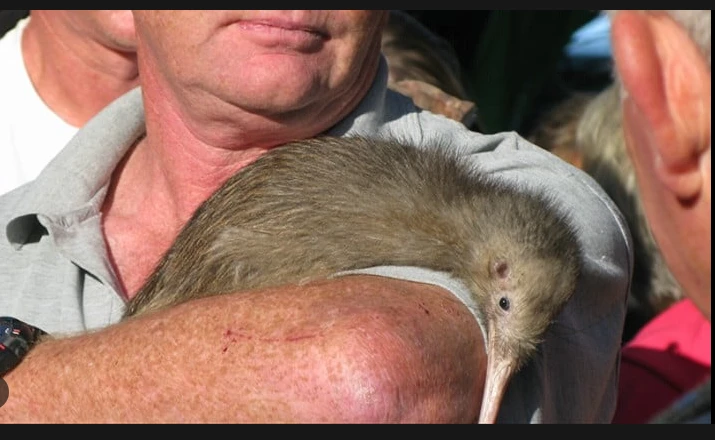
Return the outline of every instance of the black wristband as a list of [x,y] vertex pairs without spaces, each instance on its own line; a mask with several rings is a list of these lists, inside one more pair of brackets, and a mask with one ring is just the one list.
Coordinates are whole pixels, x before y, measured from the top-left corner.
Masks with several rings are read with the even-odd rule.
[[12,317],[0,317],[0,377],[17,366],[41,336],[47,334],[44,331]]

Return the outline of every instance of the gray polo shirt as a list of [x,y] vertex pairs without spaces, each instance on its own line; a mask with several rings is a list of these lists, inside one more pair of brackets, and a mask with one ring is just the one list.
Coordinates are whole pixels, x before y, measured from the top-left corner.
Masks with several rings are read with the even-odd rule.
[[[397,136],[427,148],[437,139],[468,156],[487,172],[521,188],[549,194],[568,212],[579,233],[585,253],[584,273],[576,294],[558,317],[536,358],[516,375],[509,387],[499,417],[499,422],[558,422],[609,423],[615,408],[620,344],[631,271],[632,253],[630,238],[623,217],[601,188],[588,176],[511,132],[489,135],[474,133],[447,118],[417,109],[410,100],[386,89],[386,66],[383,59],[376,83],[355,111],[329,131],[334,135]],[[107,192],[111,174],[120,159],[145,130],[141,92],[136,88],[107,107],[83,128],[34,181],[0,197],[0,316],[13,316],[56,334],[98,329],[120,321],[126,300],[108,257],[100,222],[100,209]],[[362,272],[440,285],[470,305],[465,287],[446,274],[412,267],[377,267]]]

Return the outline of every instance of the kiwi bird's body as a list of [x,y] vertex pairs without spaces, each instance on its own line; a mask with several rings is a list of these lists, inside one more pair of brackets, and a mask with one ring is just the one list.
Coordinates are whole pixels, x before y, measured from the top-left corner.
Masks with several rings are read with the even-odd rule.
[[[466,283],[478,307],[474,312],[485,325],[489,364],[485,396],[480,421],[494,421],[499,400],[509,377],[532,355],[547,327],[573,293],[580,268],[580,251],[576,236],[565,217],[548,199],[499,183],[477,169],[474,164],[439,146],[418,148],[393,140],[324,137],[299,141],[274,148],[237,173],[197,209],[137,296],[129,304],[125,317],[134,316],[200,297],[325,278],[342,271],[384,265],[417,266],[447,272]],[[507,372],[505,377],[494,382],[490,377],[490,368]]]

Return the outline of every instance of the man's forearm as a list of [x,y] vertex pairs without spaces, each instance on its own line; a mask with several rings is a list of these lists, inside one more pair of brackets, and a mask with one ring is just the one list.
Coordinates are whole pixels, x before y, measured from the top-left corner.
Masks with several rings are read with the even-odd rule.
[[16,369],[4,376],[10,388],[9,400],[0,410],[0,422],[249,422],[471,422],[478,413],[485,368],[483,338],[470,312],[452,295],[439,287],[369,276],[352,276],[310,286],[274,289],[202,299],[86,335],[40,343]]

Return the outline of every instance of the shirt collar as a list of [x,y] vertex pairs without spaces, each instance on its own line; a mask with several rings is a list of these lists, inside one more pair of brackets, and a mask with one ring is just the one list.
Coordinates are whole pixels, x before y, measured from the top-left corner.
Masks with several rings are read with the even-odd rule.
[[100,112],[84,126],[43,170],[35,180],[9,193],[5,199],[11,207],[10,219],[6,230],[8,241],[17,247],[26,242],[37,224],[39,215],[49,219],[58,224],[66,226],[98,213],[107,190],[113,170],[128,150],[145,132],[141,90],[137,87],[116,100]]

